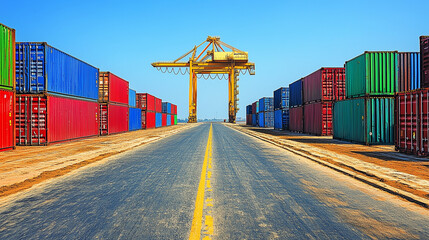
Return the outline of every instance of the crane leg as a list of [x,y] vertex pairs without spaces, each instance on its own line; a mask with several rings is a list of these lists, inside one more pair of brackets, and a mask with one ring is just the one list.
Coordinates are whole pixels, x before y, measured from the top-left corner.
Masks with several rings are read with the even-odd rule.
[[188,123],[196,123],[197,121],[196,113],[197,93],[197,78],[195,73],[191,69],[190,73],[190,77],[189,94],[189,112]]
[[235,83],[236,85],[235,78],[235,74],[234,69],[232,69],[230,74],[229,75],[228,87],[229,97],[229,108],[228,106],[229,112],[229,122],[231,123],[235,123],[236,121],[236,106]]

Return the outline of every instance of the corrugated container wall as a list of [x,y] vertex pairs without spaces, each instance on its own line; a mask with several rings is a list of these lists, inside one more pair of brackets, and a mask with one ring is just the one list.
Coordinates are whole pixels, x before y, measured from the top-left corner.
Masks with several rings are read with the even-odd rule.
[[130,107],[129,110],[129,131],[139,130],[142,129],[142,116],[141,109],[137,108]]
[[259,101],[260,100],[256,101],[256,113],[259,113]]
[[17,93],[52,93],[64,95],[73,96],[95,100],[98,100],[99,78],[99,70],[92,66],[57,49],[50,46],[46,43],[32,43],[24,42],[16,44],[16,89]]
[[171,115],[170,114],[166,114],[166,126],[171,126]]
[[99,103],[108,103],[123,104],[128,105],[129,97],[129,82],[109,72],[100,72],[99,97]]
[[166,113],[162,113],[162,125],[163,127],[167,126],[167,114]]
[[365,96],[384,96],[389,95],[393,96],[397,90],[398,80],[397,76],[398,54],[395,50],[391,52],[367,52],[350,60],[345,63],[346,75],[346,97],[349,98]]
[[100,135],[107,135],[119,133],[128,131],[129,123],[129,107],[124,105],[112,104],[100,104]]
[[155,112],[160,113],[162,113],[162,99],[156,98],[155,96]]
[[173,104],[171,104],[171,114],[173,115],[177,115],[177,105]]
[[256,106],[256,102],[255,102],[253,103],[252,104],[252,114],[256,114],[257,112]]
[[129,98],[128,103],[130,107],[136,107],[136,91],[131,89],[129,89]]
[[16,145],[44,145],[50,143],[61,142],[69,140],[84,138],[99,135],[99,104],[94,101],[88,101],[80,99],[69,98],[53,95],[33,95],[25,94],[16,96]]
[[398,55],[398,92],[401,92],[413,90],[420,88],[420,53],[416,52],[399,52]]
[[279,130],[285,130],[289,129],[289,109],[279,109],[274,111],[274,129]]
[[177,115],[174,115],[174,124],[177,125]]
[[142,128],[145,129],[155,128],[156,126],[156,113],[154,112],[142,110]]
[[423,88],[429,87],[429,36],[421,36],[420,39],[420,53],[421,73],[421,82],[420,86]]
[[304,125],[303,132],[315,135],[324,136],[328,136],[332,135],[332,102],[317,102],[304,105]]
[[8,150],[15,147],[15,108],[14,110],[15,102],[15,93],[12,91],[0,89],[0,151]]
[[247,105],[246,108],[246,115],[251,114],[252,114],[252,105]]
[[281,87],[273,92],[274,102],[274,110],[280,109],[289,108],[289,88],[287,87]]
[[156,113],[155,125],[157,127],[155,128],[162,127],[162,113]]
[[330,101],[341,100],[345,98],[345,68],[322,68],[318,70],[307,76],[303,80],[303,103],[309,103],[317,101]]
[[334,106],[333,121],[333,132],[334,138],[361,143],[369,145],[374,144],[394,144],[394,97],[384,98],[375,97],[367,98],[359,98],[351,99],[335,102]]
[[423,156],[429,156],[429,146],[428,142],[429,136],[429,88],[425,88],[413,91],[397,93],[395,97],[395,112],[396,110],[395,119],[395,149],[407,153]]
[[289,107],[301,106],[303,104],[302,89],[302,79],[298,80],[289,85],[290,97],[289,103]]
[[171,113],[171,103],[166,102],[162,102],[162,113],[172,114]]
[[259,100],[259,112],[269,112],[274,110],[273,105],[273,97],[264,97]]
[[136,102],[137,107],[143,110],[150,111],[155,111],[155,97],[152,95],[145,93],[137,93],[136,96]]
[[300,107],[290,108],[289,111],[289,130],[292,131],[299,132],[303,132],[303,108],[302,106]]
[[246,114],[246,125],[252,125],[252,114]]
[[15,91],[15,30],[8,27],[4,25],[0,24],[0,89],[4,89],[8,90]]
[[175,117],[174,119],[175,115],[169,115],[170,119],[170,125],[175,125],[174,121]]

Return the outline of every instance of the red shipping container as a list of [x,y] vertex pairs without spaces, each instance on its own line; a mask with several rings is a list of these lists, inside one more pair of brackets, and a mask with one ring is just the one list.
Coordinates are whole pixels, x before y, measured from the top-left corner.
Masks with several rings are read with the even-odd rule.
[[420,66],[421,76],[421,82],[420,87],[424,88],[429,87],[429,36],[420,36],[420,60],[421,68]]
[[250,125],[248,126],[252,125],[252,114],[247,114],[246,117],[246,125]]
[[160,113],[162,113],[162,99],[156,98],[155,96],[155,112]]
[[289,129],[290,131],[303,132],[303,108],[301,105],[300,107],[290,108],[289,111]]
[[256,114],[256,102],[255,102],[253,103],[252,104],[252,114]]
[[172,115],[176,115],[177,113],[177,105],[173,104],[171,104],[171,113]]
[[142,128],[145,129],[155,128],[156,126],[156,113],[154,112],[146,111],[142,111]]
[[167,126],[167,114],[166,113],[162,113],[162,124],[163,128],[165,126]]
[[174,116],[176,115],[171,114],[173,115],[169,115],[171,118],[171,126],[175,125],[174,122],[175,124],[174,118],[175,120]]
[[320,101],[335,101],[345,99],[345,68],[322,68],[307,76],[303,80],[303,97],[304,103],[308,103]]
[[119,133],[123,132],[127,132],[129,127],[129,107],[127,106],[115,104],[100,104],[100,135],[107,135]]
[[397,93],[395,97],[395,148],[401,152],[413,154],[421,156],[428,156],[429,154],[428,134],[429,128],[429,88],[425,88],[409,92],[405,92]]
[[14,107],[15,99],[15,93],[12,91],[0,90],[0,151],[9,150],[15,148],[15,111]]
[[318,102],[304,105],[304,133],[307,133],[322,136],[328,136],[332,135],[332,102]]
[[124,104],[128,105],[129,97],[129,82],[109,72],[100,72],[99,81],[99,102],[104,103],[113,103]]
[[147,93],[137,93],[136,96],[136,107],[146,111],[155,111],[155,98],[154,96]]
[[34,95],[25,94],[16,96],[16,145],[45,145],[50,143],[54,143],[100,135],[99,134],[99,103],[92,101],[88,101],[80,99],[70,98],[53,95]]

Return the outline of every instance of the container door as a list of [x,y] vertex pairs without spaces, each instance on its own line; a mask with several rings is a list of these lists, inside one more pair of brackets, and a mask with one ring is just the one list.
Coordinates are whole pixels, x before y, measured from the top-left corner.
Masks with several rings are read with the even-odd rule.
[[108,135],[108,106],[105,104],[101,104],[100,107],[100,135]]

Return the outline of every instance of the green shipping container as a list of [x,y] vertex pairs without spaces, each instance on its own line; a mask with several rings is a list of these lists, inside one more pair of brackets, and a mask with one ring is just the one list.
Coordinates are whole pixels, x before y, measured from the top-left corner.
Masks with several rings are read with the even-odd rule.
[[373,96],[394,95],[398,88],[398,78],[397,74],[398,64],[398,51],[393,51],[391,52],[367,52],[350,60],[345,63],[346,81],[345,80],[346,88],[346,97],[350,98],[366,96]]
[[177,125],[177,115],[174,115],[174,125]]
[[15,30],[1,24],[0,25],[0,89],[15,90]]
[[374,97],[370,98],[366,97],[364,98],[359,98],[351,99],[335,102],[334,106],[333,121],[333,134],[334,138],[344,140],[361,143],[368,145],[377,144],[394,144],[394,97],[385,97],[387,98]]

